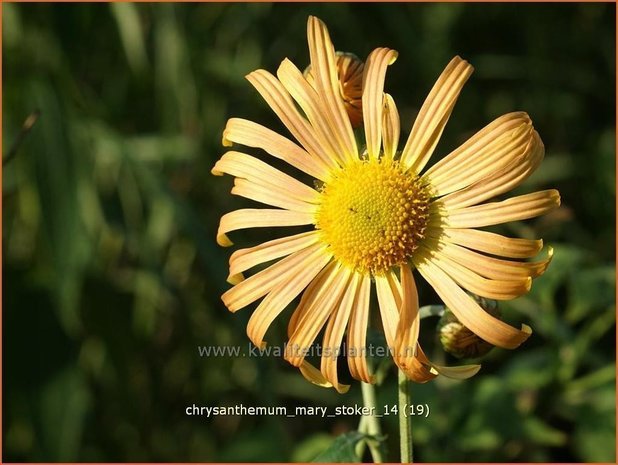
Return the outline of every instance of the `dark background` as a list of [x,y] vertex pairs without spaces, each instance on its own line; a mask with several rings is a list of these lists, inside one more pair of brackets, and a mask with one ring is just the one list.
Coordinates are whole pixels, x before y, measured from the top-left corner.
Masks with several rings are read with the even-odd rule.
[[[547,155],[542,167],[518,192],[554,187],[562,192],[563,208],[543,218],[498,228],[504,234],[542,238],[556,249],[554,262],[528,295],[503,306],[506,320],[531,324],[536,333],[517,351],[493,350],[475,379],[463,382],[441,380],[413,388],[416,401],[430,405],[431,416],[413,420],[418,461],[615,461],[615,4],[106,4],[3,4],[3,155],[8,153],[27,115],[40,108],[41,117],[3,172],[3,460],[9,461],[310,461],[338,435],[357,427],[358,418],[188,417],[183,413],[187,405],[352,405],[361,401],[358,382],[344,396],[309,384],[281,358],[199,357],[198,345],[249,345],[244,330],[251,308],[232,315],[221,305],[230,251],[217,247],[214,238],[220,214],[252,203],[228,195],[232,179],[211,177],[210,169],[223,152],[220,133],[230,115],[252,119],[280,131],[281,125],[243,76],[260,66],[273,72],[285,56],[302,68],[308,63],[305,32],[307,16],[315,13],[327,23],[337,48],[364,57],[376,46],[388,46],[401,52],[397,63],[389,68],[386,87],[400,108],[404,138],[428,90],[451,57],[458,53],[475,66],[436,152],[437,160],[498,115],[515,110],[528,111],[544,141]],[[397,419],[384,420],[390,462],[398,459]],[[395,371],[378,390],[378,405],[396,403]],[[237,246],[246,248],[272,232],[234,233]],[[269,341],[284,341],[285,321],[278,321],[269,332]],[[422,337],[433,342],[435,321],[426,320]],[[432,292],[422,285],[421,304],[437,303]]]

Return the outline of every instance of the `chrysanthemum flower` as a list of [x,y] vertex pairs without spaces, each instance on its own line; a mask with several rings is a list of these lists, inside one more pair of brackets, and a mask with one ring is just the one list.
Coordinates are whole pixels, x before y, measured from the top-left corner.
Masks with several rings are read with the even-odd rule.
[[[251,121],[232,117],[224,130],[223,143],[258,148],[316,179],[312,187],[248,154],[229,150],[217,163],[212,173],[236,176],[232,193],[276,208],[237,210],[222,216],[216,241],[222,246],[232,245],[226,234],[239,229],[259,227],[308,226],[307,232],[276,239],[231,254],[229,281],[236,285],[221,297],[232,313],[262,298],[248,322],[248,336],[256,346],[263,346],[268,327],[298,295],[303,294],[289,321],[287,360],[313,382],[346,391],[337,378],[337,359],[331,354],[339,348],[347,329],[347,350],[349,369],[354,378],[367,382],[373,381],[364,357],[371,293],[374,288],[386,339],[398,367],[411,379],[422,383],[440,374],[463,379],[476,373],[479,366],[441,367],[430,362],[418,344],[419,324],[419,303],[412,270],[417,269],[462,323],[489,344],[514,349],[529,337],[531,330],[524,324],[519,330],[485,312],[466,291],[498,301],[516,298],[530,290],[531,280],[544,272],[551,259],[551,248],[546,259],[532,262],[522,260],[539,254],[543,241],[504,237],[478,228],[539,216],[559,206],[561,198],[555,189],[484,203],[520,185],[538,166],[544,155],[543,145],[527,114],[518,111],[498,118],[429,169],[425,169],[462,88],[474,68],[467,62],[455,56],[440,76],[420,110],[403,150],[398,152],[401,125],[393,97],[384,93],[386,69],[397,57],[396,51],[380,47],[370,54],[364,66],[362,89],[363,148],[355,137],[342,94],[335,51],[324,23],[312,16],[307,22],[312,75],[309,81],[291,61],[284,59],[277,71],[277,77],[262,69],[246,76],[299,143]],[[320,371],[305,360],[305,353],[324,329],[323,354]],[[242,274],[251,268],[275,260],[279,261],[245,279]]]

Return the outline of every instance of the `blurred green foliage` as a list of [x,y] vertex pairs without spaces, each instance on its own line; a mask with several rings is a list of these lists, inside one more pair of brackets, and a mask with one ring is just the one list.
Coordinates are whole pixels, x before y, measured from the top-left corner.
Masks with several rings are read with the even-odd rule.
[[[437,75],[452,56],[459,53],[477,68],[457,104],[437,153],[442,156],[493,118],[515,109],[529,112],[547,147],[544,165],[518,192],[555,186],[562,192],[563,208],[546,217],[497,229],[521,237],[541,237],[556,249],[554,262],[529,295],[502,307],[508,321],[530,323],[536,334],[518,351],[493,350],[476,377],[463,383],[441,380],[413,388],[417,401],[430,405],[431,416],[414,420],[416,458],[421,461],[615,461],[615,4],[131,4],[3,4],[3,154],[7,154],[25,118],[37,108],[42,116],[3,172],[3,429],[5,461],[305,461],[318,457],[339,434],[355,430],[359,418],[189,417],[184,410],[188,405],[349,405],[362,402],[357,382],[345,396],[307,384],[295,370],[279,358],[199,357],[197,345],[248,345],[244,328],[251,310],[229,315],[220,302],[230,251],[217,248],[214,239],[219,215],[250,203],[228,195],[232,180],[211,177],[210,169],[221,154],[220,135],[228,116],[245,117],[279,130],[281,125],[243,77],[260,66],[273,72],[285,56],[303,68],[308,62],[304,24],[309,13],[327,22],[337,48],[365,57],[375,46],[388,46],[401,52],[398,62],[389,69],[386,86],[399,105],[404,134]],[[397,419],[383,419],[390,461],[397,460]],[[396,403],[395,373],[378,389],[379,405]],[[272,235],[272,230],[234,234],[238,246],[247,246]],[[268,340],[283,342],[285,322],[276,322]],[[428,286],[420,286],[422,304],[439,303]],[[435,342],[431,320],[426,320],[422,337]]]

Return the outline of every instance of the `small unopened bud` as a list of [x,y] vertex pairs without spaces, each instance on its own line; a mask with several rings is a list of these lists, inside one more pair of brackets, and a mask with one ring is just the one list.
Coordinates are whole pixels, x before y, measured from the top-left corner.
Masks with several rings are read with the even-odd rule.
[[[445,351],[459,359],[464,358],[477,358],[486,355],[494,346],[482,339],[461,323],[450,309],[446,308],[444,313],[439,321],[437,329],[441,343]],[[499,318],[500,314],[496,301],[473,295],[474,298],[480,306],[492,316]]]
[[[336,52],[336,65],[338,76],[340,94],[344,102],[345,108],[351,122],[353,128],[360,127],[363,121],[362,108],[363,74],[364,63],[352,53]],[[308,82],[313,85],[314,81],[314,77],[310,65],[304,70],[304,75]]]

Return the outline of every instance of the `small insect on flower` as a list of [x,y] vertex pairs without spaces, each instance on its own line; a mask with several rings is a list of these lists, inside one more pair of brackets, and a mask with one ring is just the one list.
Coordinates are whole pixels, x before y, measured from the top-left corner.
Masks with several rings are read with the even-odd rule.
[[[323,330],[323,348],[338,350],[345,335],[348,352],[360,355],[347,357],[352,377],[367,382],[374,381],[364,358],[371,294],[374,288],[386,339],[396,365],[412,380],[423,383],[439,375],[462,379],[476,374],[480,366],[443,367],[430,362],[418,343],[420,321],[418,296],[412,269],[420,273],[464,326],[490,344],[508,349],[516,348],[532,334],[529,327],[514,328],[484,310],[467,292],[498,301],[516,298],[530,289],[532,279],[544,273],[552,258],[551,247],[546,258],[528,262],[542,250],[542,241],[506,237],[477,228],[536,217],[561,205],[558,191],[547,190],[486,203],[520,185],[540,164],[545,149],[526,112],[513,112],[498,118],[430,168],[425,169],[463,87],[474,68],[462,58],[454,57],[439,77],[422,106],[403,149],[399,152],[400,122],[394,99],[384,91],[386,69],[397,59],[397,51],[377,47],[362,66],[361,97],[362,119],[350,112],[350,102],[358,102],[342,80],[342,55],[337,56],[325,25],[315,17],[308,18],[308,37],[311,65],[305,76],[288,58],[281,63],[275,76],[264,70],[253,71],[247,77],[297,142],[254,122],[237,118],[229,119],[223,134],[223,144],[258,148],[317,179],[314,188],[246,153],[227,151],[212,169],[215,175],[229,174],[236,178],[232,193],[275,208],[240,209],[222,216],[216,241],[223,246],[233,245],[226,234],[243,228],[306,226],[308,231],[233,252],[230,261],[230,282],[235,285],[221,297],[232,313],[262,299],[250,318],[246,332],[254,345],[262,347],[269,326],[297,296],[303,294],[288,323],[288,346],[300,349],[288,352],[284,357],[312,382],[344,392],[349,388],[338,381],[336,357],[322,357],[319,370],[304,359],[308,349]],[[366,147],[359,147],[352,127],[361,120]],[[245,279],[243,272],[275,259],[275,263]],[[358,63],[352,89],[359,90]]]

